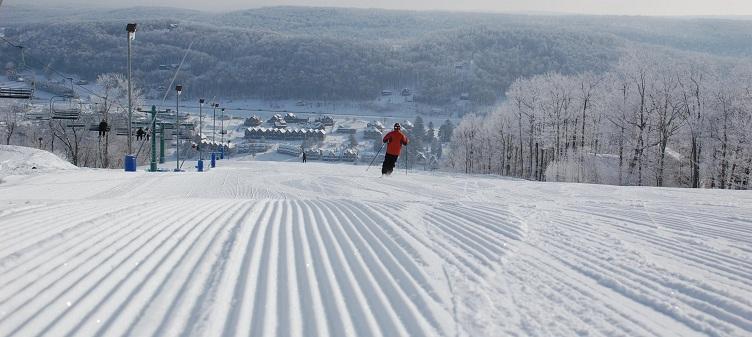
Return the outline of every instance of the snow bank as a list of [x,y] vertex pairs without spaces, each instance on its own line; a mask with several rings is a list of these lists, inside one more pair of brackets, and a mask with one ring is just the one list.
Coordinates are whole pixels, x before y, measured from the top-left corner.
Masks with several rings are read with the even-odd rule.
[[77,167],[70,163],[49,152],[32,148],[26,147],[6,145],[0,145],[0,177],[11,175],[26,175],[41,172],[49,172],[61,170],[68,170],[77,169]]

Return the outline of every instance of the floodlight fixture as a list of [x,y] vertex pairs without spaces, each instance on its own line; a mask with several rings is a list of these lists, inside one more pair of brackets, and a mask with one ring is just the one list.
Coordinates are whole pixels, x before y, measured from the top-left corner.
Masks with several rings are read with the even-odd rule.
[[128,36],[131,40],[135,39],[135,33],[137,29],[137,24],[135,23],[128,23],[126,27],[127,33],[128,31]]

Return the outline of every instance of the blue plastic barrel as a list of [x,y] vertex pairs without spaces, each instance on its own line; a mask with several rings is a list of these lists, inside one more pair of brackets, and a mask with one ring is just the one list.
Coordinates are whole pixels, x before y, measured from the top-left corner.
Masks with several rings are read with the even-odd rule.
[[198,172],[203,172],[204,170],[204,161],[202,160],[198,160],[197,167]]
[[216,158],[217,160],[216,152],[212,152],[211,155],[211,168],[215,168],[216,166]]
[[136,157],[133,155],[126,155],[124,158],[124,168],[126,172],[136,172],[137,168],[137,164]]

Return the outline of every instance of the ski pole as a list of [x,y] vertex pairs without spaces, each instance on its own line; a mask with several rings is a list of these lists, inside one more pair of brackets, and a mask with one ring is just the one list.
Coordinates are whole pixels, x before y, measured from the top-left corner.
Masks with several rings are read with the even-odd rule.
[[406,151],[405,157],[405,161],[406,175],[408,175],[408,157],[407,159],[409,151]]
[[386,143],[383,143],[382,146],[373,158],[366,171],[368,171],[374,162],[375,160],[383,149]]

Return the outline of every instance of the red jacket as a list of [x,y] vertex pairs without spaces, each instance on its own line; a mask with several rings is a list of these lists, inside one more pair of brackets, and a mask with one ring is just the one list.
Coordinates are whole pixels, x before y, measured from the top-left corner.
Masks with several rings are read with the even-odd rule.
[[383,143],[388,143],[386,153],[396,156],[400,155],[402,145],[408,145],[409,141],[407,137],[400,131],[392,131],[383,137]]

